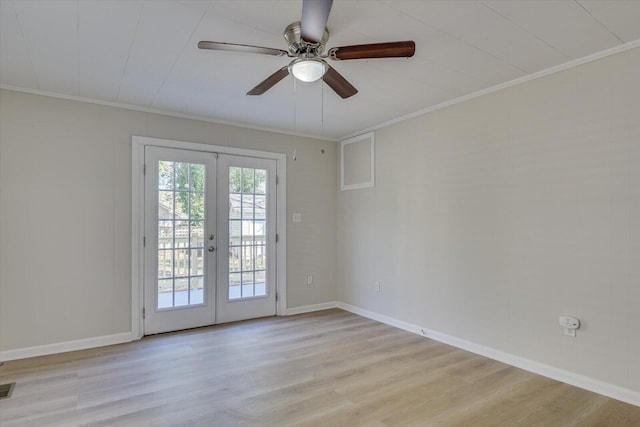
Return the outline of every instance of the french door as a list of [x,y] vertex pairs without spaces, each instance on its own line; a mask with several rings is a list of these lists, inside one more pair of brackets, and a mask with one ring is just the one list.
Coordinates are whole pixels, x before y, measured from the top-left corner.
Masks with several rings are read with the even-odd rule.
[[217,299],[217,318],[219,323],[275,315],[276,305],[276,260],[275,253],[276,233],[275,229],[276,209],[275,199],[276,189],[276,160],[226,155],[220,155],[218,159],[219,176],[218,189],[218,200],[223,209],[219,209],[218,221],[219,227],[219,259]]
[[145,266],[144,307],[144,334],[151,334],[208,325],[215,322],[215,298],[216,260],[215,255],[216,233],[216,154],[184,150],[146,146],[145,151]]
[[275,315],[275,160],[261,159],[163,147],[145,146],[145,236],[144,259],[144,334],[152,334],[244,319]]

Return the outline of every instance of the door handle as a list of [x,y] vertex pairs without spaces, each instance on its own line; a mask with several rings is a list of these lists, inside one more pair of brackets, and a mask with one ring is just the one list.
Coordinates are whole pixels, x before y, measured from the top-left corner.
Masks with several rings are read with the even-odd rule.
[[209,252],[213,252],[215,251],[215,247],[213,246],[209,246],[208,249]]

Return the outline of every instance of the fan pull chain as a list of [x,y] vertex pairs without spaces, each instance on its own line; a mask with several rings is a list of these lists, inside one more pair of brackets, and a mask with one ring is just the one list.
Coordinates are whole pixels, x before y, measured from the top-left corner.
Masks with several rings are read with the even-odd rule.
[[294,93],[293,112],[293,127],[294,133],[292,137],[293,137],[293,153],[292,160],[295,161],[297,160],[296,145],[296,137],[295,133],[297,132],[297,84],[296,80],[298,79],[293,78]]
[[321,135],[325,136],[324,135],[324,93],[325,89],[324,84],[319,85],[321,86]]

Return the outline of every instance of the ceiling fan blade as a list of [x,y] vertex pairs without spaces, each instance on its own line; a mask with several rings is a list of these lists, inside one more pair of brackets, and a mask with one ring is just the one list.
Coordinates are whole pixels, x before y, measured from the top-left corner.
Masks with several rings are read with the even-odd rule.
[[287,76],[289,74],[288,65],[280,69],[268,77],[248,92],[247,91],[247,95],[261,95]]
[[303,0],[303,4],[301,22],[301,34],[303,39],[310,43],[320,43],[324,34],[326,25],[332,5],[333,0]]
[[287,56],[289,52],[279,49],[256,46],[230,43],[207,41],[200,41],[198,44],[198,48],[205,49],[227,51],[247,53],[254,53],[278,56]]
[[328,66],[327,70],[323,77],[324,82],[329,86],[340,96],[344,99],[353,96],[359,91],[352,85],[340,74],[332,67]]
[[410,57],[414,55],[415,51],[415,41],[400,41],[398,42],[378,43],[370,44],[336,47],[329,49],[328,54],[330,58],[340,60],[376,58],[403,57]]

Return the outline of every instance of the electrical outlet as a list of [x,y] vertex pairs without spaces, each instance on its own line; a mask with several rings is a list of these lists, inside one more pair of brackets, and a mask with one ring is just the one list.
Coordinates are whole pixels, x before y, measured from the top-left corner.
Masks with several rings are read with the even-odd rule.
[[559,316],[559,323],[564,329],[564,334],[567,336],[576,337],[576,329],[580,328],[580,319],[570,316]]
[[380,292],[381,290],[381,286],[379,281],[375,281],[374,284],[374,289],[376,292]]
[[313,284],[313,276],[311,275],[307,275],[307,286],[311,287]]
[[573,329],[578,329],[580,326],[580,320],[574,317],[568,316],[560,316],[559,321],[560,325],[566,328]]

